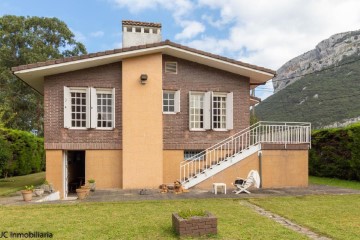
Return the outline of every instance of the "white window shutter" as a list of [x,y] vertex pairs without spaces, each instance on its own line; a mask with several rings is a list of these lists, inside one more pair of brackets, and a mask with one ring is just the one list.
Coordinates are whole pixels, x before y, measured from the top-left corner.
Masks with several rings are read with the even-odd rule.
[[96,128],[97,126],[97,100],[96,89],[91,87],[90,90],[90,105],[88,105],[90,109],[90,127],[92,128]]
[[70,90],[69,88],[64,86],[64,128],[70,128],[71,126],[71,95]]
[[191,127],[191,96],[192,94],[190,90],[189,93],[189,104],[188,108],[189,122],[189,130],[193,129]]
[[112,114],[113,126],[111,127],[115,128],[115,112],[116,114],[115,107],[115,98],[116,100],[115,95],[115,88],[113,88],[112,91],[112,104],[113,102],[112,107]]
[[233,129],[233,92],[227,94],[226,103],[226,128],[229,130]]
[[86,128],[90,128],[91,122],[90,123],[91,119],[90,113],[91,113],[90,109],[91,105],[91,88],[87,88],[86,91]]
[[180,111],[180,90],[179,90],[175,92],[174,97],[174,111],[175,113],[179,113]]
[[203,108],[204,106],[203,113],[204,129],[208,130],[211,129],[211,115],[212,97],[212,93],[211,91],[204,93],[204,103]]

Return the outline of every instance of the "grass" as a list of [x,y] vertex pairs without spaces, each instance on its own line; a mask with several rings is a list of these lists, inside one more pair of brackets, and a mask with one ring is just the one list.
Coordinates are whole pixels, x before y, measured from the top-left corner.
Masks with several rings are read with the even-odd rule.
[[309,228],[316,232],[334,239],[359,239],[360,233],[360,195],[321,195],[319,196],[289,197],[279,197],[259,199],[250,199],[249,201],[291,220],[301,225]]
[[35,185],[33,186],[39,185],[44,182],[45,178],[45,172],[39,172],[41,173],[37,173],[23,176],[12,177],[4,179],[0,179],[0,196],[4,196],[9,195],[17,191],[24,189],[27,184],[27,186],[31,185]]
[[353,189],[360,190],[360,182],[356,181],[352,181],[342,180],[334,178],[330,178],[320,177],[309,176],[309,182],[310,184],[325,185],[339,187],[348,188]]
[[283,227],[275,222],[256,213],[251,209],[242,205],[239,200],[225,199],[203,199],[201,200],[147,201],[131,202],[103,203],[58,204],[31,205],[19,206],[0,206],[0,215],[5,217],[0,218],[0,225],[3,231],[23,232],[34,231],[50,232],[54,234],[54,239],[178,239],[172,229],[171,214],[182,209],[192,209],[197,208],[206,209],[218,217],[218,234],[214,236],[207,236],[203,239],[213,238],[218,239],[307,239],[303,236]]

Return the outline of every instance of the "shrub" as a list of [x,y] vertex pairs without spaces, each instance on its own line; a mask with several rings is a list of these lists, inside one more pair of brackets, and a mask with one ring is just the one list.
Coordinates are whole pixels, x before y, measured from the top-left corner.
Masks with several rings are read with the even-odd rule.
[[202,217],[207,215],[206,211],[202,210],[195,210],[189,209],[187,210],[182,210],[178,212],[178,215],[182,218],[184,219],[188,219],[192,217]]
[[354,124],[345,128],[327,129],[314,131],[312,134],[312,149],[310,150],[309,163],[309,174],[315,176],[336,178],[348,180],[360,180],[360,124]]
[[42,138],[37,137],[30,133],[18,130],[0,128],[0,149],[0,176],[6,177],[9,176],[24,175],[38,172],[44,170],[45,166],[44,151],[44,142]]

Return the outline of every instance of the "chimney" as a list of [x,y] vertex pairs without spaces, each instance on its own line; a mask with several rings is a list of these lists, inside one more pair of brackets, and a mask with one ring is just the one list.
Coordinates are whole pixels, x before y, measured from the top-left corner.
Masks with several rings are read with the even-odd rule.
[[125,48],[129,47],[160,42],[162,41],[161,28],[161,24],[159,23],[140,22],[138,21],[123,20],[122,23],[122,47]]

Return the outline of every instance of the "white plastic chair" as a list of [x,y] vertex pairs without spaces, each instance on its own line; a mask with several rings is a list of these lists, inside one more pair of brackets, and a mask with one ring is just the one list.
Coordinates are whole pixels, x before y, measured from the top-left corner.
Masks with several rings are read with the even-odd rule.
[[232,191],[236,194],[243,192],[250,194],[250,191],[246,190],[252,186],[259,188],[260,186],[260,178],[259,173],[255,170],[251,170],[248,175],[246,179],[238,178],[235,181],[233,185],[238,189]]

